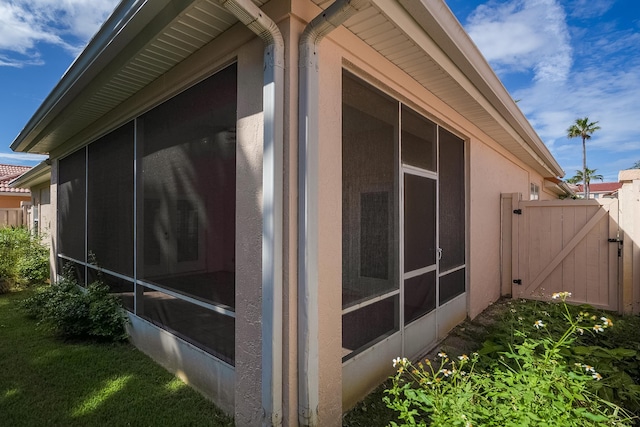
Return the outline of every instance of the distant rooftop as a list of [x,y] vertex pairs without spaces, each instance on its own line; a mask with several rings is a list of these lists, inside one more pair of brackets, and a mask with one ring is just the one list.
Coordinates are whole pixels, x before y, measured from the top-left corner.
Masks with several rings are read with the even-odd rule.
[[[621,188],[622,183],[618,182],[604,182],[602,183],[590,183],[589,188],[590,193],[610,193],[615,191]],[[583,192],[583,185],[579,183],[576,187],[576,192]]]
[[25,188],[15,188],[9,187],[9,183],[13,180],[32,168],[28,166],[23,166],[0,164],[0,193],[20,193],[29,194],[29,189]]

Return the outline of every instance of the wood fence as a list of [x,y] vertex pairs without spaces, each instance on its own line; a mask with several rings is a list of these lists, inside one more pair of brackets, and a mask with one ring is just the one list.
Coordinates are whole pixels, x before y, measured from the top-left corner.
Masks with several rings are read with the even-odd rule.
[[21,226],[26,226],[28,223],[28,208],[26,207],[24,208],[0,208],[0,227]]
[[583,200],[523,201],[519,193],[502,194],[502,293],[516,298],[537,299],[549,299],[552,293],[562,291],[571,291],[574,303],[586,303],[598,307],[630,314],[640,314],[640,170],[626,179],[619,179],[623,184],[617,199]]

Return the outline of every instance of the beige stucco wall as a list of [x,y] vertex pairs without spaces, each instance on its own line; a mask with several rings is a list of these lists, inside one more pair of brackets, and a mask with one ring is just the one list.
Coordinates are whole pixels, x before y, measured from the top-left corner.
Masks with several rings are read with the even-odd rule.
[[469,144],[467,153],[469,165],[469,260],[469,301],[468,314],[472,318],[479,314],[485,308],[500,297],[500,243],[501,229],[500,194],[505,193],[521,193],[527,200],[529,195],[529,172],[513,158],[493,144],[476,139],[472,139]]
[[319,220],[318,265],[319,344],[319,391],[320,410],[319,425],[326,426],[341,426],[342,400],[341,392],[342,356],[342,228],[342,100],[341,91],[342,69],[342,55],[330,40],[326,40],[321,49],[319,62],[322,66],[320,76],[320,86],[319,157],[318,161],[320,174],[318,189],[318,198],[320,209]]
[[[297,426],[298,414],[298,354],[297,343],[298,331],[297,327],[298,305],[298,255],[297,251],[298,229],[298,126],[298,50],[293,48],[285,49],[285,102],[283,162],[284,167],[283,176],[283,317],[283,391],[283,426]],[[286,46],[297,46],[300,35],[304,28],[304,23],[292,16],[279,24]]]
[[236,310],[235,359],[236,363],[235,410],[235,422],[237,426],[254,426],[260,424],[262,413],[261,388],[261,373],[262,341],[261,337],[262,245],[262,146],[263,134],[262,89],[263,84],[262,61],[263,43],[258,38],[238,50],[238,109],[236,165]]
[[50,257],[50,261],[52,280],[53,281],[57,280],[58,271],[56,255],[57,253],[57,245],[56,245],[58,229],[57,212],[58,212],[57,205],[57,192],[58,174],[59,176],[58,168],[59,164],[58,159],[51,158],[51,176],[50,181],[51,185],[50,198],[50,206],[51,214],[49,224],[49,231],[51,238]]

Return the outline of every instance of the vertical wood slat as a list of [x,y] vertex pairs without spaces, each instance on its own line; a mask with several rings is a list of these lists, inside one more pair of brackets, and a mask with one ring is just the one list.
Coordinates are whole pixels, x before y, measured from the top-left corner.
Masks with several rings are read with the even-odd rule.
[[26,225],[24,221],[25,219],[22,208],[7,208],[3,209],[0,209],[0,227],[21,226]]

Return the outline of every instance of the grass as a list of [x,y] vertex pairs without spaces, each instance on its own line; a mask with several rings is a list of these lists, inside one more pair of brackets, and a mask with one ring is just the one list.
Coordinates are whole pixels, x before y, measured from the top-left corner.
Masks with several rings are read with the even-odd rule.
[[76,342],[60,342],[46,329],[38,327],[34,320],[27,318],[18,305],[28,295],[27,291],[0,295],[0,424],[10,426],[157,426],[161,425],[184,426],[233,426],[233,421],[202,396],[129,344],[111,344]]

